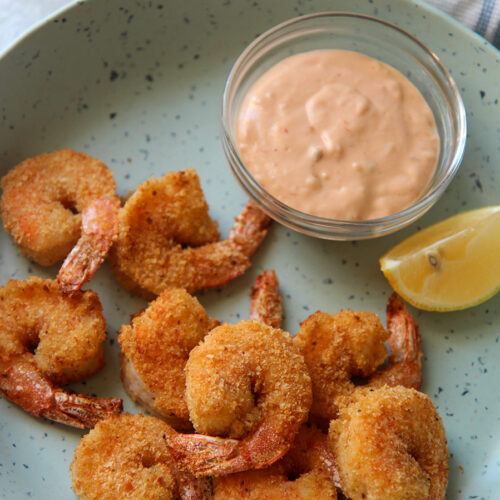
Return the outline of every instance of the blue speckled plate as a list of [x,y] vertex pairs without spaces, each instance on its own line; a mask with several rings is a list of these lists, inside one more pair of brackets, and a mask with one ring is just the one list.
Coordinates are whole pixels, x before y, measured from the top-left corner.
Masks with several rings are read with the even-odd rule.
[[[500,72],[499,53],[486,42],[436,10],[410,2],[331,0],[256,2],[240,0],[208,2],[193,0],[129,0],[101,2],[97,0],[75,3],[28,34],[0,58],[0,171],[2,175],[24,158],[63,147],[82,150],[105,161],[113,169],[121,195],[149,177],[192,165],[197,168],[213,214],[225,234],[246,199],[225,164],[218,136],[223,85],[234,59],[255,36],[277,23],[300,14],[328,10],[354,11],[377,16],[399,25],[425,42],[443,61],[457,81],[467,108],[469,135],[463,167],[444,196],[425,217],[402,232],[381,239],[357,243],[328,242],[305,237],[275,225],[256,256],[250,272],[221,289],[199,295],[211,315],[231,322],[247,316],[249,287],[262,268],[275,268],[280,278],[286,316],[284,327],[295,334],[300,321],[319,308],[332,313],[342,308],[356,308],[384,314],[385,303],[391,291],[378,268],[377,258],[394,244],[418,229],[462,210],[500,202],[498,167],[500,144]],[[499,498],[500,459],[499,344],[500,294],[484,304],[464,312],[438,314],[413,310],[422,331],[424,356],[424,391],[431,396],[445,422],[450,451],[449,499]],[[73,499],[68,468],[82,432],[31,417],[4,399],[0,399],[0,497],[5,498]],[[108,324],[107,367],[90,380],[72,387],[78,391],[124,397],[127,412],[141,411],[127,397],[119,380],[117,331],[145,302],[122,291],[105,264],[89,284],[101,296]],[[0,283],[32,274],[54,278],[58,269],[35,266],[18,253],[9,236],[0,231]]]

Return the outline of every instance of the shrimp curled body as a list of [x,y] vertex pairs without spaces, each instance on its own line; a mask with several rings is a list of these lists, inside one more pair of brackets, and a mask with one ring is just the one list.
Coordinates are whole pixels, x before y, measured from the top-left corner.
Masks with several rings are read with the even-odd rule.
[[[346,310],[333,314],[316,312],[304,321],[294,341],[304,355],[311,376],[313,387],[313,400],[311,412],[317,418],[329,420],[337,416],[337,398],[350,393],[356,389],[356,378],[364,378],[366,383],[371,386],[392,385],[403,385],[419,389],[421,384],[420,351],[420,339],[417,328],[401,300],[394,295],[388,300],[387,311],[388,332],[383,326],[377,315],[369,312],[358,312]],[[384,343],[388,339],[391,352],[390,358]],[[376,370],[388,359],[389,366]]]
[[269,467],[261,470],[252,470],[218,477],[214,478],[214,500],[337,500],[337,492],[328,463],[330,453],[327,441],[327,436],[313,426],[304,425],[299,432],[292,447],[284,457]]
[[444,500],[448,474],[448,450],[443,424],[431,400],[423,393],[401,386],[391,387],[383,386],[378,388],[358,388],[351,396],[340,403],[339,418],[330,422],[329,440],[340,479],[340,486],[344,495],[353,500]]
[[[192,426],[189,421],[189,414],[184,395],[185,391],[185,367],[191,350],[215,327],[220,324],[217,320],[209,318],[205,310],[196,298],[187,293],[184,289],[167,287],[144,311],[134,316],[130,324],[122,326],[118,339],[121,347],[120,361],[122,382],[131,398],[140,404],[153,414],[162,418],[178,430],[191,430]],[[281,321],[281,300],[278,289],[278,280],[274,271],[264,271],[257,279],[253,289],[250,309],[255,319],[279,325]]]
[[170,426],[161,420],[151,416],[125,414],[99,422],[94,429],[82,439],[75,452],[71,467],[73,490],[81,500],[111,500],[118,499],[167,500],[171,499],[192,500],[205,500],[211,497],[211,486],[208,480],[198,479],[178,469],[165,444],[174,431]]
[[209,217],[208,208],[196,172],[192,170],[168,173],[160,179],[150,179],[139,186],[120,211],[119,215],[120,223],[118,239],[111,250],[109,259],[116,278],[124,288],[147,299],[152,299],[168,286],[185,288],[190,294],[200,289],[216,287],[242,274],[250,265],[249,259],[265,237],[270,220],[265,214],[252,205],[248,205],[240,215],[226,240],[218,241],[219,235],[216,222]]
[[41,416],[79,428],[92,427],[99,419],[121,412],[121,400],[112,398],[107,399],[66,393],[59,387],[86,378],[97,372],[105,364],[102,344],[105,339],[105,322],[98,296],[92,291],[80,292],[70,296],[63,294],[55,281],[32,277],[25,281],[10,280],[0,291],[0,317],[2,324],[0,331],[0,393],[35,416]]
[[[267,326],[263,322],[244,321],[234,325],[224,324],[211,331],[200,345],[191,352],[186,368],[186,398],[191,420],[197,432],[210,435],[179,435],[170,441],[172,453],[195,474],[204,475],[212,474],[216,475],[266,467],[280,458],[288,451],[301,425],[307,418],[312,396],[310,378],[302,356],[294,345],[289,333]],[[228,436],[229,440],[210,436]]]
[[210,318],[196,298],[191,296],[183,289],[168,287],[151,303],[147,309],[133,318],[130,325],[125,325],[121,328],[118,340],[121,347],[121,378],[129,395],[155,415],[160,416],[177,429],[191,429],[188,410],[184,397],[185,385],[184,369],[190,352],[219,322]]
[[13,168],[1,181],[3,192],[0,208],[5,230],[10,233],[23,254],[40,265],[49,266],[63,259],[73,250],[71,258],[65,265],[60,278],[63,288],[74,291],[90,278],[104,258],[118,233],[118,216],[119,202],[115,193],[116,187],[112,173],[105,164],[83,153],[63,149],[28,159]]

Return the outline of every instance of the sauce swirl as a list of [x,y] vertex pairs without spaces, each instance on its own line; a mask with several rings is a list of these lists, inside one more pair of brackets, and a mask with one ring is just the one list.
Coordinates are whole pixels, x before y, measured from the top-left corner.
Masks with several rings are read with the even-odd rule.
[[239,152],[244,163],[256,180],[273,196],[293,208],[312,215],[345,220],[364,220],[382,217],[401,211],[419,197],[433,175],[439,151],[439,141],[432,112],[422,96],[413,84],[394,68],[361,53],[339,50],[318,50],[291,56],[270,69],[253,86],[245,97],[238,116],[236,135]]

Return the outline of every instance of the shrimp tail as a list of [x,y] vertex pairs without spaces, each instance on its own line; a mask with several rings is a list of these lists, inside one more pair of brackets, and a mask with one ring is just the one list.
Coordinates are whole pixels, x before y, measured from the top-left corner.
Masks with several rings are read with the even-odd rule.
[[390,362],[396,363],[404,360],[410,362],[415,362],[420,364],[421,351],[420,347],[421,341],[418,330],[418,326],[414,321],[403,302],[394,292],[389,299],[386,310],[387,318],[387,328],[390,334],[388,340],[391,351],[391,355]]
[[21,360],[11,366],[0,375],[0,391],[6,398],[20,406],[29,413],[37,417],[44,417],[51,420],[78,428],[91,428],[100,420],[118,414],[122,411],[122,400],[114,398],[101,398],[76,394],[69,394],[56,387],[47,379],[43,375],[32,360]]
[[243,254],[249,258],[255,253],[267,234],[271,219],[253,203],[249,202],[235,219],[235,222],[228,235],[228,240],[238,247]]
[[190,293],[202,289],[220,286],[241,275],[251,266],[250,258],[257,249],[268,232],[270,218],[249,202],[236,218],[236,222],[231,230],[227,239],[195,247],[182,248],[180,244],[168,251],[168,260],[160,270],[155,269],[154,273],[163,276],[157,285],[148,285],[143,287],[158,294],[168,285],[176,285],[186,289]]
[[386,384],[390,386],[402,385],[409,388],[420,389],[422,384],[421,361],[421,340],[418,330],[418,326],[414,321],[403,302],[394,292],[388,300],[386,312],[387,316],[387,327],[389,334],[388,342],[391,352],[389,359],[390,366],[382,371],[371,377],[370,384],[377,387]]
[[227,438],[222,438],[196,434],[179,434],[167,444],[171,452],[179,463],[196,476],[215,476],[244,471],[250,469],[259,469],[267,467],[284,456],[291,446],[293,440],[285,443],[275,431],[264,424],[256,430],[250,439],[238,440]]
[[113,243],[117,239],[119,224],[118,213],[121,206],[117,196],[111,197],[101,197],[94,200],[82,213],[82,235],[75,246],[64,261],[57,278],[61,290],[65,293],[72,293],[80,289],[93,275],[103,261]]
[[[56,416],[62,415],[63,420],[56,420],[62,423],[82,428],[93,428],[98,421],[120,414],[123,408],[122,400],[118,398],[103,398],[78,394],[69,394],[63,391],[56,391],[54,395],[55,400]],[[46,414],[45,418],[57,419],[50,417]]]
[[279,283],[275,270],[264,270],[257,278],[251,290],[251,299],[249,319],[255,320],[259,320],[271,327],[276,328],[280,328],[282,320],[282,301],[278,291]]
[[166,440],[167,446],[172,454],[180,464],[196,476],[212,475],[212,469],[217,468],[218,464],[231,458],[236,452],[240,443],[238,440],[222,438],[196,434],[179,434]]

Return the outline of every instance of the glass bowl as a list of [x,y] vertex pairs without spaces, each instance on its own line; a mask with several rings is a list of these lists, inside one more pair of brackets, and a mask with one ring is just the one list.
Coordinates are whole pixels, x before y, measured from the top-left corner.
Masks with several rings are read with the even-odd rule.
[[[305,234],[325,239],[340,240],[352,240],[372,238],[391,233],[408,225],[423,215],[440,197],[457,172],[463,156],[466,139],[466,115],[462,99],[452,78],[440,61],[427,47],[414,37],[397,26],[372,17],[349,13],[326,12],[296,18],[283,23],[262,34],[244,50],[235,63],[226,82],[223,99],[222,128],[221,139],[225,156],[234,175],[248,196],[272,218],[286,226]],[[345,220],[320,217],[301,212],[285,204],[266,191],[252,176],[239,155],[235,134],[238,115],[243,99],[255,82],[268,70],[282,60],[292,55],[317,49],[340,49],[360,52],[394,67],[407,77],[420,92],[433,113],[439,139],[439,153],[434,173],[425,190],[413,204],[399,212],[382,218],[363,220]]]

